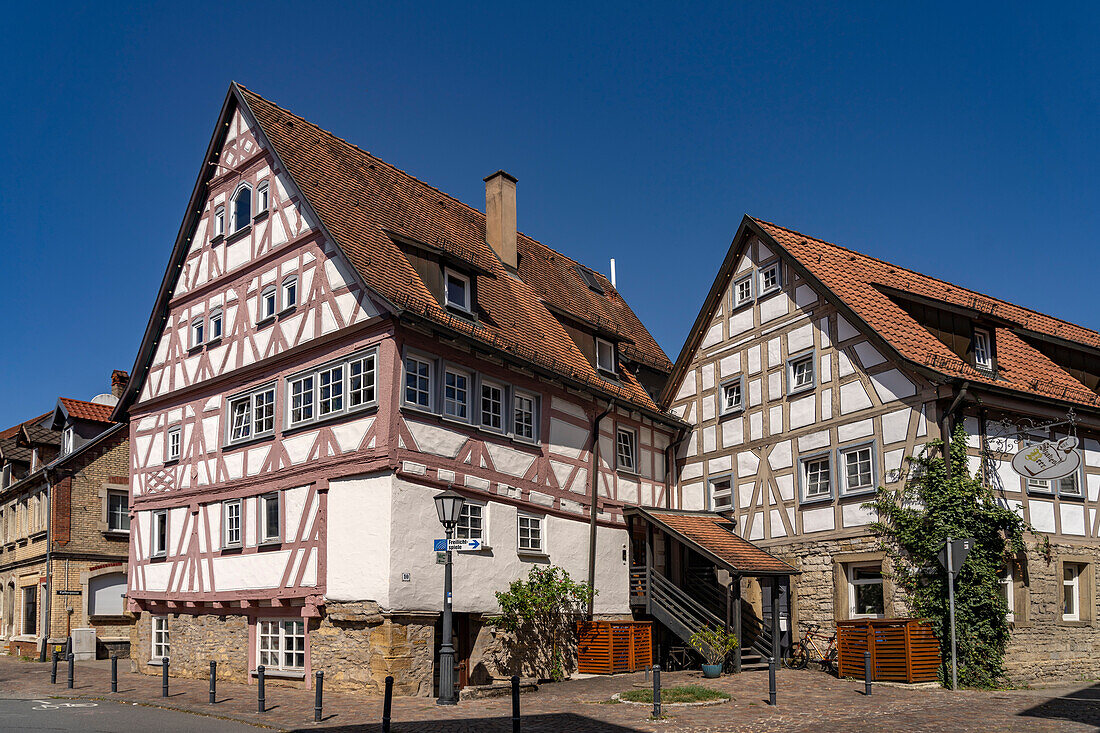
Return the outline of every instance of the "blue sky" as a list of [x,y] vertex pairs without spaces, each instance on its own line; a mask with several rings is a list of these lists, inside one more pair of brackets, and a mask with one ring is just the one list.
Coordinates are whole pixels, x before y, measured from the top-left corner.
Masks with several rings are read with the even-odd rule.
[[741,4],[548,4],[534,10],[517,3],[460,8],[428,4],[360,4],[357,10],[318,3],[243,3],[86,6],[26,3],[8,9],[0,36],[0,167],[0,241],[3,247],[0,427],[50,409],[58,395],[87,398],[107,389],[111,368],[130,369],[223,96],[233,79],[472,205],[484,207],[483,176],[501,167],[519,177],[519,225],[522,230],[603,272],[616,257],[620,290],[674,359],[744,212],[1097,329],[1096,287],[1099,184],[1097,8],[1062,9],[1023,4]]

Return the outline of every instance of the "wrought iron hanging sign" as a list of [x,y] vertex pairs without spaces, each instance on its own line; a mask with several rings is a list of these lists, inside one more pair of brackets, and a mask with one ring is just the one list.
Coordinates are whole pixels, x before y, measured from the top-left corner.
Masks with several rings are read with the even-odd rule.
[[1080,469],[1081,456],[1078,450],[1078,439],[1073,435],[1057,440],[1046,440],[1022,447],[1013,457],[1011,464],[1014,471],[1026,478],[1041,480],[1058,479],[1074,473]]

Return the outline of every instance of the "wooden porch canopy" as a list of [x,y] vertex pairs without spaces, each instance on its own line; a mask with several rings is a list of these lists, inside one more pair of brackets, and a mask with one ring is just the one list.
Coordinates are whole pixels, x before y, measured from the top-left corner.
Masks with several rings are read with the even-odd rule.
[[[771,624],[762,623],[763,630],[751,644],[763,656],[779,659],[781,651],[779,627],[780,582],[801,571],[735,533],[735,522],[721,513],[631,506],[623,509],[632,535],[640,522],[645,531],[645,566],[631,566],[631,601],[643,601],[648,612],[685,641],[702,626],[711,625],[731,629],[742,641],[742,608],[740,582],[741,577],[771,578]],[[735,581],[727,585],[721,614],[717,618],[690,593],[686,593],[654,568],[654,531],[659,531],[730,574]],[[741,642],[734,651],[734,665],[736,672],[741,670]]]

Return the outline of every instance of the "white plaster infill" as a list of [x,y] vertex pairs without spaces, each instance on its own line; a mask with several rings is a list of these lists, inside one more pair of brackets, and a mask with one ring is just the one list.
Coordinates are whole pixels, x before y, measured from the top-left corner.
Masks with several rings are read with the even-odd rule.
[[[672,707],[682,708],[712,706],[726,704],[732,702],[732,696],[728,698],[695,702],[676,703],[661,702],[661,708]],[[631,705],[642,706],[652,708],[653,702],[638,702],[627,700],[621,698],[622,693],[615,693],[611,699],[619,703]]]

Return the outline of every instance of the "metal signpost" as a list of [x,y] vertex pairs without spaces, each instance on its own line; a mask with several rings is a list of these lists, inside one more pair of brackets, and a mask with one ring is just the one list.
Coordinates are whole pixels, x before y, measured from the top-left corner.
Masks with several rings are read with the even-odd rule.
[[954,540],[948,535],[944,548],[938,554],[938,559],[947,571],[948,575],[950,631],[951,646],[952,690],[957,690],[957,663],[956,640],[954,584],[955,578],[965,561],[974,543],[973,539],[962,539]]

